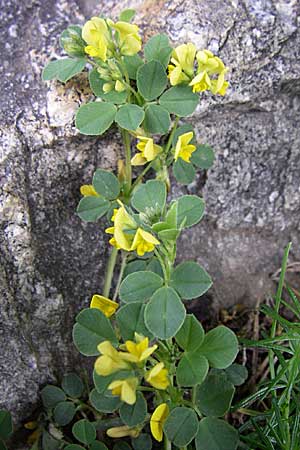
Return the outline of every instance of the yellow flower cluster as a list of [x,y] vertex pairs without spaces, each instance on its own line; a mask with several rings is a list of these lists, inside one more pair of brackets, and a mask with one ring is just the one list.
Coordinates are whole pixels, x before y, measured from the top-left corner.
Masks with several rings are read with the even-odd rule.
[[[221,59],[216,56],[209,50],[203,50],[196,52],[196,47],[191,43],[181,45],[174,49],[172,54],[171,63],[168,67],[170,83],[174,86],[183,83],[187,83],[193,88],[193,92],[201,92],[209,89],[213,94],[225,95],[229,83],[225,79],[225,75],[228,70],[225,66]],[[196,75],[194,77],[194,72],[195,56],[198,64]]]
[[161,243],[150,233],[137,226],[134,220],[126,210],[123,204],[120,202],[120,208],[114,210],[114,214],[111,219],[115,226],[106,229],[105,232],[113,235],[109,242],[118,249],[122,249],[128,251],[136,251],[139,256],[143,256],[145,253],[153,251],[156,245]]
[[85,51],[89,56],[99,58],[104,62],[113,55],[115,45],[113,41],[112,30],[116,30],[116,37],[117,45],[122,55],[133,55],[139,52],[141,48],[141,38],[138,33],[139,29],[136,25],[121,21],[115,23],[110,20],[105,20],[98,17],[93,17],[84,24],[82,31],[82,37],[87,44]]
[[[135,365],[142,368],[147,360],[157,348],[157,345],[149,346],[149,338],[141,336],[136,333],[135,338],[136,342],[128,340],[124,345],[120,346],[121,351],[115,349],[109,341],[104,341],[98,345],[98,349],[101,354],[97,359],[95,363],[95,371],[102,376],[108,376],[121,370],[129,370],[133,369]],[[136,402],[136,391],[140,380],[134,375],[124,379],[114,380],[108,387],[112,392],[112,394],[120,396],[121,400],[126,403],[131,405]],[[157,389],[165,390],[169,386],[168,373],[161,361],[148,371],[145,372],[144,378],[148,383]]]

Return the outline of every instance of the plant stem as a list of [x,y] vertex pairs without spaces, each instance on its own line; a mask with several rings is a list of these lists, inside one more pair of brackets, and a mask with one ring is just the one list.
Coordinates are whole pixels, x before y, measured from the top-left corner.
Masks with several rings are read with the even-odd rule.
[[126,179],[124,188],[125,194],[127,197],[130,192],[131,184],[132,180],[131,159],[131,147],[130,136],[127,130],[121,129],[122,136],[125,148],[125,177]]
[[122,252],[122,260],[120,269],[117,283],[113,298],[113,299],[115,302],[117,298],[119,293],[119,289],[122,281],[123,275],[127,262],[127,254],[126,254]]
[[166,436],[165,434],[164,436],[164,450],[171,450],[172,448],[172,447],[171,443]]
[[177,128],[178,122],[179,122],[179,118],[177,115],[174,122],[173,128],[169,136],[169,138],[166,145],[165,149],[165,153],[167,154],[170,148],[172,143],[173,137]]
[[131,191],[140,183],[145,175],[151,168],[152,167],[155,160],[152,160],[141,173],[136,179],[133,184],[132,187]]
[[156,256],[159,261],[162,268],[166,285],[168,285],[169,280],[166,269],[163,259],[157,250],[155,248],[154,252]]
[[[278,314],[280,306],[283,287],[284,285],[284,280],[287,267],[289,253],[291,246],[291,241],[287,246],[285,250],[282,265],[279,282],[278,287],[276,294],[275,301],[275,306],[274,308],[276,313]],[[271,379],[275,378],[274,355],[274,353],[271,349],[269,352],[269,362]],[[276,333],[277,325],[277,320],[273,319],[270,336],[271,339],[275,337]],[[274,390],[273,395],[276,396],[276,390]]]
[[104,286],[103,291],[103,296],[108,298],[110,290],[113,276],[113,274],[116,263],[118,253],[118,249],[112,246],[112,250],[108,260],[105,278]]

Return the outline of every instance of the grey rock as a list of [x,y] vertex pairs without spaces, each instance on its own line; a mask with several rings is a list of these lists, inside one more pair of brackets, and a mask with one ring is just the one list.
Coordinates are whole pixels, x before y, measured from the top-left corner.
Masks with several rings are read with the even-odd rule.
[[187,187],[174,186],[173,195],[189,192],[204,196],[206,203],[206,217],[200,225],[184,233],[179,244],[178,259],[194,258],[205,266],[215,281],[210,295],[216,308],[242,303],[252,306],[273,289],[270,275],[279,267],[284,247],[288,241],[293,240],[292,260],[299,260],[300,166],[300,112],[299,1],[230,0],[115,1],[60,0],[20,2],[9,0],[2,5],[1,42],[1,143],[0,164],[1,192],[0,215],[1,219],[0,324],[1,349],[0,360],[0,406],[11,410],[17,423],[30,414],[37,402],[39,387],[58,378],[68,369],[80,369],[87,361],[79,356],[72,343],[71,332],[76,313],[89,303],[92,294],[101,291],[107,255],[107,241],[103,233],[104,222],[90,225],[82,223],[74,212],[79,196],[79,185],[89,182],[96,167],[114,168],[121,151],[118,133],[114,129],[101,138],[80,136],[74,127],[73,116],[78,106],[89,99],[85,75],[65,84],[41,82],[41,70],[49,58],[59,55],[58,34],[70,23],[83,23],[85,19],[101,11],[116,16],[122,7],[137,7],[137,20],[147,37],[159,31],[166,31],[174,44],[192,41],[200,48],[206,47],[219,55],[230,69],[230,89],[224,99],[205,94],[190,122],[194,125],[199,140],[213,146],[216,151],[216,163],[208,173],[200,173],[194,183]]

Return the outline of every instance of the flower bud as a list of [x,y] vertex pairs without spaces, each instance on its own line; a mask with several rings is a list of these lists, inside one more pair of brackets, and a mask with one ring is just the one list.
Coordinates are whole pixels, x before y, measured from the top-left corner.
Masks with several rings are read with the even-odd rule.
[[60,43],[61,47],[65,50],[68,55],[76,57],[85,57],[85,51],[84,49],[86,45],[81,36],[81,27],[77,26],[70,26],[62,33],[60,39]]

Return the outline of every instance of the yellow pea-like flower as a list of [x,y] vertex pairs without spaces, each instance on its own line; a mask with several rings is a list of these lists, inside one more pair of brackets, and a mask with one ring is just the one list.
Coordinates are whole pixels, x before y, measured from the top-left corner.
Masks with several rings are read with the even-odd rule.
[[151,417],[150,422],[150,426],[151,432],[154,438],[159,442],[161,442],[163,438],[163,425],[169,414],[169,408],[167,404],[166,403],[162,403],[156,408]]
[[140,228],[138,228],[136,232],[131,246],[130,249],[132,251],[136,250],[138,256],[143,256],[145,253],[153,251],[156,245],[159,245],[160,243],[152,234]]
[[220,58],[216,57],[213,53],[208,50],[202,50],[197,53],[196,57],[198,64],[197,74],[192,80],[189,84],[193,88],[193,92],[202,92],[206,90],[210,90],[214,94],[225,95],[227,88],[229,84],[225,79],[225,75],[228,70]]
[[116,23],[110,25],[118,32],[119,38],[120,51],[124,55],[132,56],[137,53],[141,50],[141,38],[138,33],[139,29],[137,25],[126,23],[128,22],[119,21]]
[[168,370],[164,368],[164,363],[161,362],[157,364],[148,372],[147,373],[145,377],[146,381],[154,387],[154,388],[164,390],[168,387],[170,383],[168,377]]
[[123,369],[130,369],[130,364],[122,358],[122,352],[118,352],[112,345],[109,341],[105,341],[101,343],[97,347],[102,356],[98,357],[95,363],[95,370],[99,375],[103,376],[107,376],[113,373]]
[[108,387],[112,392],[113,395],[116,395],[120,397],[122,401],[130,405],[133,405],[136,401],[136,389],[138,385],[138,378],[134,377],[126,379],[113,381]]
[[123,426],[122,426],[110,428],[106,432],[109,437],[116,438],[120,438],[128,436],[135,438],[140,434],[140,430],[137,428],[130,428],[129,426],[125,425]]
[[108,28],[105,20],[98,17],[93,17],[88,21],[86,22],[82,29],[82,37],[88,45],[85,47],[85,51],[89,56],[93,57],[97,57],[106,62],[110,36],[109,35]]
[[201,72],[195,77],[193,79],[189,84],[193,88],[193,92],[202,92],[211,89],[212,83],[212,82],[209,76],[206,71],[202,71],[204,72]]
[[111,245],[115,246],[116,248],[125,250],[129,252],[134,238],[133,234],[125,231],[136,230],[136,224],[135,222],[126,210],[123,204],[119,202],[121,206],[117,209],[115,209],[112,219],[111,219],[114,223],[114,227],[109,227],[104,231],[109,234],[113,234],[113,238],[110,241]]
[[90,308],[95,308],[100,310],[105,316],[109,318],[110,317],[114,314],[119,306],[119,304],[103,296],[96,294],[92,296],[92,299],[90,304]]
[[192,153],[196,150],[196,146],[192,144],[189,144],[193,137],[193,132],[188,132],[179,136],[176,144],[174,158],[176,162],[178,158],[180,158],[184,160],[184,161],[189,163]]
[[130,355],[130,360],[133,362],[137,363],[141,362],[145,360],[157,349],[157,345],[152,345],[154,346],[149,347],[149,341],[148,337],[146,337],[136,343],[132,341],[129,340],[125,342],[125,347]]
[[138,153],[132,158],[131,163],[134,166],[143,165],[148,162],[154,160],[158,154],[162,152],[162,147],[158,145],[154,144],[153,139],[151,138],[146,137],[142,136],[138,136],[136,137],[140,140],[139,141],[136,147],[141,152],[139,153]]
[[83,185],[80,187],[80,191],[81,195],[86,196],[98,196],[99,198],[99,195],[94,188],[93,185]]
[[194,63],[195,59],[196,49],[195,45],[191,43],[183,44],[175,48],[172,53],[171,64],[168,66],[170,83],[174,86],[181,83],[188,82],[194,74]]

